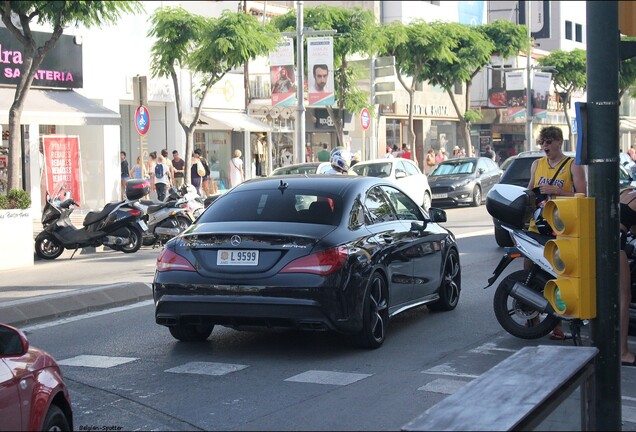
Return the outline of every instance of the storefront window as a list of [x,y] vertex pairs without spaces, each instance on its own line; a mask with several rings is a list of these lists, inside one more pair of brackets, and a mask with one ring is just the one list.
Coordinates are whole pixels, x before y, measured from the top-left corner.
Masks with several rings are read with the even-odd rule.
[[400,137],[400,130],[401,120],[397,119],[386,119],[386,145],[392,147],[395,145],[399,148],[401,148]]
[[210,173],[212,180],[216,182],[218,189],[224,189],[229,187],[229,183],[227,175],[227,165],[232,156],[231,153],[231,131],[196,131],[194,137],[195,141],[194,149],[201,149],[205,158],[208,162],[210,169]]

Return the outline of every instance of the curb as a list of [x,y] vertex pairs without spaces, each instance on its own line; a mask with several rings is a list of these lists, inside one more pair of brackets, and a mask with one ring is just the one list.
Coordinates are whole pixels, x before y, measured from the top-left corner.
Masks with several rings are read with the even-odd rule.
[[13,326],[19,326],[36,323],[41,321],[55,319],[138,302],[152,298],[152,291],[151,284],[138,282],[132,283],[123,283],[87,288],[80,287],[67,293],[46,295],[25,299],[14,300],[0,303],[0,315],[2,322]]

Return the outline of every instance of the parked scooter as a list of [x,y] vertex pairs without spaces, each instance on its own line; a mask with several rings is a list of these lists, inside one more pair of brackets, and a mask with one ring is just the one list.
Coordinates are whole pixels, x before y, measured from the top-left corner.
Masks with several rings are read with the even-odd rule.
[[494,294],[493,304],[495,315],[502,328],[512,335],[524,339],[536,339],[548,335],[557,325],[562,320],[569,323],[575,345],[580,343],[580,328],[585,323],[581,320],[557,314],[543,294],[545,284],[552,279],[556,279],[557,275],[544,255],[545,243],[554,237],[529,232],[524,229],[536,207],[534,193],[530,190],[517,186],[500,184],[495,186],[489,193],[486,200],[486,208],[491,215],[501,221],[501,226],[510,233],[514,246],[505,248],[505,254],[488,280],[487,288],[493,285],[508,265],[517,258],[526,258],[532,262],[531,268],[512,272],[501,281]]
[[[145,200],[135,202],[131,202],[131,205],[143,213],[143,219],[148,226],[148,230],[144,233],[143,240],[143,246],[152,246],[157,244],[161,245],[182,232],[190,226],[195,219],[194,213],[188,209],[193,208],[198,208],[197,204],[189,204],[193,197],[184,185],[180,192],[171,187],[165,202]],[[193,194],[198,196],[195,189]]]
[[[134,253],[141,247],[143,232],[148,228],[142,219],[142,214],[139,210],[125,206],[127,201],[112,202],[106,205],[101,211],[88,213],[83,222],[83,227],[79,229],[72,224],[70,216],[77,204],[68,193],[60,200],[60,193],[66,188],[64,184],[53,198],[47,193],[47,202],[43,211],[42,218],[43,231],[35,238],[35,251],[39,258],[50,260],[59,257],[65,249],[75,249],[72,257],[79,248],[107,245],[125,253]],[[149,193],[149,183],[145,182],[141,189],[140,193]]]

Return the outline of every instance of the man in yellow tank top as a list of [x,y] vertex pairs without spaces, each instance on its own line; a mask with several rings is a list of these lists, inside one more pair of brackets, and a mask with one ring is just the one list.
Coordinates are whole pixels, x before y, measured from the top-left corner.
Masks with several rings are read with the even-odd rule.
[[[550,183],[555,174],[567,157],[562,151],[563,139],[563,135],[560,128],[552,126],[548,126],[543,128],[540,132],[538,143],[547,156],[543,157],[534,161],[531,170],[531,174],[528,189],[539,188],[541,193],[548,195],[552,198],[559,196],[574,196],[575,193],[580,193],[587,194],[587,188],[584,167],[576,164],[571,157],[565,164],[551,184]],[[538,232],[532,219],[530,223],[529,231]]]
[[[587,186],[584,168],[574,163],[572,158],[566,161],[567,157],[562,151],[563,141],[563,134],[559,127],[549,126],[541,129],[538,141],[541,149],[545,152],[545,156],[533,162],[528,189],[539,188],[542,194],[549,195],[551,199],[557,196],[572,196],[576,193],[587,194]],[[566,338],[559,324],[551,333],[550,338],[556,340],[562,340]],[[533,219],[531,219],[528,231],[538,232]],[[524,268],[529,269],[532,264],[530,260],[525,259]]]

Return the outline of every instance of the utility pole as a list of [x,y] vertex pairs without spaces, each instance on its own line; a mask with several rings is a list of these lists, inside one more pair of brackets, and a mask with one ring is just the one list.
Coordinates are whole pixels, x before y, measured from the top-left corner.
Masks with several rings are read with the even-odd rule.
[[301,163],[305,162],[305,116],[306,112],[304,104],[304,35],[332,35],[338,32],[335,30],[313,30],[304,28],[304,22],[303,1],[297,1],[297,14],[296,33],[284,32],[282,34],[288,37],[295,37],[297,42],[297,93],[296,138],[294,146],[294,163]]
[[599,350],[595,365],[595,387],[596,421],[595,430],[621,430],[621,384],[619,306],[620,302],[619,259],[619,219],[617,210],[619,206],[618,158],[619,150],[619,102],[618,98],[619,54],[618,1],[586,1],[587,76],[587,105],[588,117],[587,126],[589,194],[596,202],[595,217],[600,223],[596,223],[596,293],[597,317],[591,321],[592,342]]
[[531,62],[532,45],[531,26],[531,2],[526,0],[526,19],[527,31],[529,43],[528,48],[526,70],[527,77],[526,90],[526,150],[532,150],[533,128],[533,116],[531,78],[531,73],[532,69]]

